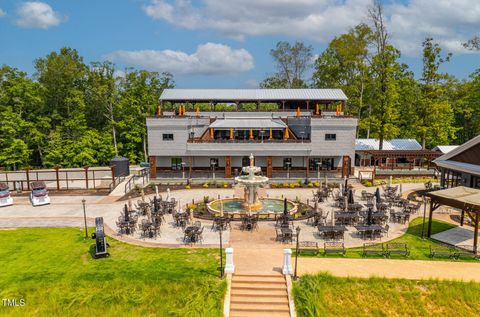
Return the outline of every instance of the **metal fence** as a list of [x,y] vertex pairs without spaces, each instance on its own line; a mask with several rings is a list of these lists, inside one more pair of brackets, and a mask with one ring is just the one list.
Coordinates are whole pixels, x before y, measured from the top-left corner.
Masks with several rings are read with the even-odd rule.
[[32,169],[28,169],[16,171],[0,171],[0,182],[6,183],[12,190],[30,190],[30,182],[35,181],[41,181],[45,182],[46,186],[51,189],[61,190],[70,189],[110,189],[112,182],[115,182],[114,173],[114,167],[86,167],[84,168],[64,168],[42,169],[36,170]]

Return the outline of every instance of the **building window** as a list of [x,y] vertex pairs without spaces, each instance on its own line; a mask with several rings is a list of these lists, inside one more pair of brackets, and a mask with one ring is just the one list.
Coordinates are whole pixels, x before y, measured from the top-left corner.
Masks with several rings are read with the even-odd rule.
[[182,158],[171,158],[171,169],[174,170],[181,170],[182,166]]
[[336,139],[336,134],[325,134],[325,140],[328,141],[335,141]]
[[292,159],[290,158],[284,158],[283,161],[283,168],[286,169],[291,168],[292,166]]
[[162,137],[163,137],[163,141],[173,141],[174,139],[174,135],[172,134],[163,134]]

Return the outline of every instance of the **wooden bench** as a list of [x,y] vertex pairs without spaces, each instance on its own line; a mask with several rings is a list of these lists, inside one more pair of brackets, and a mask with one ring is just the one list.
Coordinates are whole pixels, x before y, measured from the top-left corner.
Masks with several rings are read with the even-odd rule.
[[433,258],[436,256],[444,257],[446,256],[452,258],[455,256],[455,248],[450,246],[445,245],[437,246],[430,245],[430,257]]
[[408,247],[408,244],[404,243],[386,243],[386,247],[385,254],[388,258],[389,257],[393,254],[398,254],[403,255],[407,257],[410,255],[410,251]]
[[463,246],[461,245],[454,248],[454,256],[457,260],[458,259],[461,257],[467,257],[475,259],[480,259],[479,255],[474,253],[473,250],[468,250],[473,248],[472,247],[468,245]]
[[324,253],[325,255],[331,253],[340,253],[345,256],[346,250],[343,242],[325,242],[324,245]]
[[317,242],[309,241],[300,241],[299,244],[298,254],[300,255],[302,253],[311,253],[315,255],[319,254],[320,250]]
[[366,256],[369,254],[375,254],[384,256],[385,254],[385,249],[383,243],[377,244],[379,243],[364,243],[363,247],[363,251],[362,256]]

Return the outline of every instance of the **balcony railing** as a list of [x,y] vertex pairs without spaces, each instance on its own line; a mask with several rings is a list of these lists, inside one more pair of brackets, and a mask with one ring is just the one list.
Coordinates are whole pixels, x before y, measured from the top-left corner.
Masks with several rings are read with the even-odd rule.
[[244,144],[265,143],[283,143],[281,144],[288,143],[311,143],[311,139],[286,139],[288,140],[280,139],[270,139],[266,138],[262,140],[260,139],[254,139],[250,140],[250,139],[245,140],[241,139],[210,139],[206,140],[198,138],[193,138],[195,139],[188,139],[187,143],[217,143],[221,144],[236,143]]

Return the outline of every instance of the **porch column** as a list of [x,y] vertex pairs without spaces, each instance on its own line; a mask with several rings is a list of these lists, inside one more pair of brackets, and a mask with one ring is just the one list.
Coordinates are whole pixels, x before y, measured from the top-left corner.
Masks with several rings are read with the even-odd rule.
[[429,215],[428,226],[427,237],[431,237],[432,218],[433,216],[433,201],[434,200],[430,199],[430,206]]
[[268,178],[272,178],[273,172],[272,156],[267,156],[267,168],[266,173]]
[[309,158],[310,157],[306,156],[304,158],[304,163],[306,167],[305,172],[305,176],[307,180],[309,177]]
[[192,156],[189,156],[189,176],[190,180],[192,178],[193,164],[193,160]]
[[475,224],[474,235],[473,250],[475,254],[478,254],[478,234],[479,224],[480,218],[479,220],[480,211],[478,210],[476,211]]
[[150,170],[150,178],[152,179],[156,179],[157,177],[157,169],[156,160],[156,156],[149,156]]
[[231,172],[231,156],[225,156],[225,178],[230,178],[232,177]]

